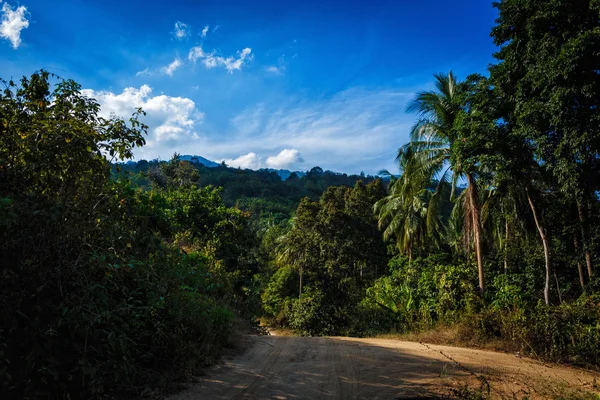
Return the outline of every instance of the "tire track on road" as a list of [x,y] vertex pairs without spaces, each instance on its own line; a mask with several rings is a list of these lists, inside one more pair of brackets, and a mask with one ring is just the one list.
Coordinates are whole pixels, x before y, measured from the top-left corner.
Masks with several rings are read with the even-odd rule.
[[352,344],[334,339],[328,338],[328,342],[332,344],[329,347],[333,350],[334,368],[334,391],[332,397],[335,399],[354,399],[358,397],[359,387],[360,387],[358,371],[357,371],[355,355],[352,354],[351,350],[354,346],[358,348],[358,344]]
[[276,342],[273,349],[262,361],[257,369],[254,377],[241,388],[241,391],[228,398],[232,400],[234,399],[255,398],[260,398],[258,397],[253,397],[258,388],[260,389],[267,376],[277,365],[287,361],[291,348],[292,338],[284,337],[273,337]]

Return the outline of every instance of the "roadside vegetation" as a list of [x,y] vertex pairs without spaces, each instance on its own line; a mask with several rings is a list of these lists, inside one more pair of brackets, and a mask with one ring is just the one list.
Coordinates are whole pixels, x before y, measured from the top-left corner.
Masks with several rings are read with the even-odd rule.
[[4,81],[0,101],[0,392],[1,398],[131,398],[165,392],[212,363],[237,340],[235,334],[261,316],[300,335],[339,335],[418,334],[432,330],[455,330],[466,343],[504,342],[526,355],[598,368],[600,341],[600,280],[599,276],[600,216],[600,3],[596,1],[563,1],[505,0],[495,4],[500,15],[491,37],[500,48],[487,76],[471,75],[462,80],[450,73],[436,74],[434,89],[417,93],[407,110],[416,116],[409,143],[398,143],[398,170],[381,174],[385,179],[337,174],[318,168],[281,180],[275,172],[203,167],[180,159],[123,164],[144,141],[143,109],[127,120],[99,117],[99,103],[82,95],[78,83],[40,71],[17,82]]
[[258,268],[252,249],[255,239],[248,227],[248,213],[223,205],[219,189],[195,187],[192,175],[183,179],[166,170],[167,187],[142,190],[126,179],[110,179],[110,158],[130,159],[134,148],[143,145],[146,127],[140,121],[141,110],[128,121],[98,118],[99,104],[81,95],[76,83],[39,72],[17,84],[7,81],[0,100],[0,254],[2,266],[0,297],[0,379],[3,398],[86,398],[136,395],[164,387],[214,361],[230,342],[236,315],[247,313],[243,285]]

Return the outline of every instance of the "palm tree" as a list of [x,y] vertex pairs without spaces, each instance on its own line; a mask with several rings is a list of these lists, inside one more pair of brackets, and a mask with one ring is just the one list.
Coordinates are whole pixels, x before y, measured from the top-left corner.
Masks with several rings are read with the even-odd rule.
[[[399,150],[398,159],[402,158],[406,153],[410,154],[411,162],[408,166],[409,170],[404,173],[417,177],[420,182],[431,182],[437,177],[439,181],[438,189],[451,182],[452,194],[459,178],[465,179],[467,183],[463,204],[464,209],[466,236],[472,237],[475,249],[478,269],[480,293],[484,293],[485,285],[481,244],[481,229],[478,200],[478,189],[476,177],[473,171],[463,169],[459,161],[453,158],[451,150],[453,142],[458,139],[455,127],[457,118],[463,109],[458,82],[450,71],[448,74],[435,74],[435,90],[419,92],[407,108],[407,112],[417,113],[420,117],[411,130],[411,141]],[[434,196],[439,196],[439,190],[435,190]]]
[[[415,248],[423,248],[428,242],[438,246],[442,227],[439,209],[440,202],[435,197],[434,193],[418,183],[416,178],[404,173],[400,178],[391,182],[390,186],[389,195],[378,201],[374,206],[374,211],[377,216],[379,229],[383,229],[384,240],[390,240],[393,236],[396,240],[396,246],[400,251],[408,256],[410,263]],[[399,159],[400,166],[405,166],[410,161],[406,156]],[[380,174],[384,173],[391,175],[386,171],[381,171]]]

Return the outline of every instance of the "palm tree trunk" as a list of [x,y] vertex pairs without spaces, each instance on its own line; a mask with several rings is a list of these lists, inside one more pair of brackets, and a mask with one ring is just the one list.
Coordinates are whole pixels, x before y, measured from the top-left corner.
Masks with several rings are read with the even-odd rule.
[[479,212],[476,196],[476,185],[471,174],[466,174],[468,185],[470,207],[470,211],[472,219],[475,246],[478,270],[480,295],[483,296],[485,291],[485,285],[483,264],[481,246],[481,232]]
[[585,227],[585,220],[582,206],[580,201],[578,201],[577,204],[578,213],[580,224],[581,233],[583,245],[585,253],[585,258],[587,269],[588,274],[588,278],[591,279],[592,277],[592,265],[591,256],[586,238]]
[[[586,292],[585,291],[585,285],[583,269],[581,263],[579,256],[577,258],[577,267],[579,276],[580,284],[582,288],[582,291]],[[578,241],[576,235],[574,235],[574,244],[575,250],[578,255],[580,250]]]
[[538,217],[537,211],[532,200],[528,189],[526,189],[527,198],[534,217],[534,220],[543,244],[545,260],[545,266],[546,274],[545,281],[544,296],[545,304],[549,306],[549,295],[550,273],[550,253],[548,240],[544,230]]

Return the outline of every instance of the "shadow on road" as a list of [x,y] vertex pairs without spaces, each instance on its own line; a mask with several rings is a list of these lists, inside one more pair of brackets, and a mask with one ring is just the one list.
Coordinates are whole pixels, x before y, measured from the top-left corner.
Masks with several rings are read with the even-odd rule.
[[346,338],[313,338],[262,336],[250,336],[252,344],[245,353],[208,371],[206,375],[183,392],[171,398],[180,400],[197,399],[431,399],[450,398],[450,384],[471,379],[470,374],[449,360],[440,360],[427,355],[427,350],[414,343],[414,348],[404,349],[392,349]]

